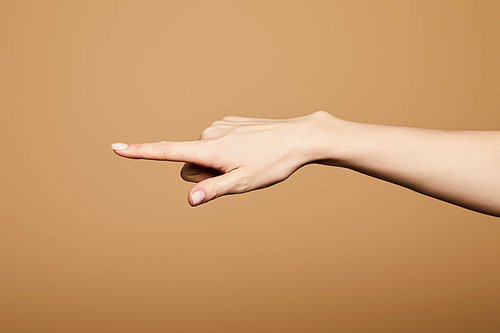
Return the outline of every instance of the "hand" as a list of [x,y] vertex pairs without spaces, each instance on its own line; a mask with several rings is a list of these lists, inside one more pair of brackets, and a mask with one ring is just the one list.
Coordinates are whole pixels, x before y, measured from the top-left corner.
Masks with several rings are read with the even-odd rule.
[[266,119],[229,116],[215,122],[203,131],[198,141],[178,142],[165,141],[154,143],[113,144],[113,148],[118,155],[130,158],[186,162],[181,171],[181,176],[184,180],[197,183],[189,192],[188,200],[192,207],[224,195],[242,193],[270,186],[284,180],[302,166],[312,162],[315,158],[316,137],[326,117],[332,117],[325,112],[319,111],[310,115],[288,119]]

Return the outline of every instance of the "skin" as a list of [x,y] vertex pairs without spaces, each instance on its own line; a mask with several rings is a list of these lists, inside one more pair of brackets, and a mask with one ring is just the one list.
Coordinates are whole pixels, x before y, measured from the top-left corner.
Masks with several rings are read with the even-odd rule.
[[305,116],[287,119],[266,119],[229,116],[215,122],[204,130],[198,141],[176,142],[164,141],[153,143],[137,143],[113,145],[115,153],[126,158],[185,162],[180,174],[184,180],[196,183],[189,192],[188,201],[194,207],[224,195],[242,193],[270,186],[285,180],[294,172],[305,165],[314,163],[347,168],[403,186],[426,195],[479,212],[500,217],[500,131],[453,131],[360,123],[342,120],[322,110]]

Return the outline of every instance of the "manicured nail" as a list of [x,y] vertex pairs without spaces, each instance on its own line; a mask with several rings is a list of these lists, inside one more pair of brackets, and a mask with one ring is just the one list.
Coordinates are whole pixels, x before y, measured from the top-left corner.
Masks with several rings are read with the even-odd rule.
[[128,146],[127,144],[123,143],[113,143],[111,146],[112,149],[115,150],[122,150],[127,148]]
[[192,200],[194,205],[197,205],[201,203],[205,198],[206,197],[204,192],[202,191],[196,191],[192,196]]

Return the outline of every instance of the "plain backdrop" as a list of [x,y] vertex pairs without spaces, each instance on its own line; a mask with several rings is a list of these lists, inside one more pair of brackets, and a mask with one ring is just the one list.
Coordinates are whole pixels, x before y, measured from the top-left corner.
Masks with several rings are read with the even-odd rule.
[[344,119],[362,122],[447,129],[500,130],[500,6],[498,1],[260,1],[23,1],[0,1],[0,134],[1,138],[0,281],[0,332],[189,332],[499,332],[500,220],[460,208],[348,170],[316,165],[304,166],[284,182],[267,189],[224,197],[194,209],[186,202],[191,185],[179,178],[181,163],[123,159],[111,151],[110,143],[197,140],[203,129],[227,115],[285,119],[323,110]]

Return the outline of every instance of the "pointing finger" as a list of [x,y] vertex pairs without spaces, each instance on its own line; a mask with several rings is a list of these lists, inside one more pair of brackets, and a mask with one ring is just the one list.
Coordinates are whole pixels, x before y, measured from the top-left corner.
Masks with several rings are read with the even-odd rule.
[[160,141],[162,142],[148,143],[132,143],[128,144],[118,143],[112,144],[112,148],[118,155],[129,158],[136,159],[161,160],[168,161],[190,162],[200,165],[206,165],[208,154],[207,148],[203,141],[190,141],[182,142]]

